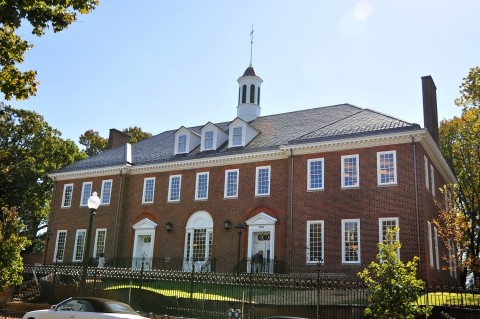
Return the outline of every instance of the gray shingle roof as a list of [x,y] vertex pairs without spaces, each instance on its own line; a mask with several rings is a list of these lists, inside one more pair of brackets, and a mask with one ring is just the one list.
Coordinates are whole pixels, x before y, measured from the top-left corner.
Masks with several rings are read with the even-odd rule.
[[[138,166],[159,163],[163,163],[189,159],[195,159],[279,149],[280,145],[308,143],[317,141],[347,138],[366,135],[384,134],[404,130],[415,130],[420,128],[419,124],[414,124],[377,112],[368,109],[364,109],[348,104],[330,106],[259,117],[251,122],[249,124],[260,132],[249,144],[244,147],[228,148],[228,142],[215,151],[200,152],[200,146],[188,154],[174,155],[175,130],[169,130],[132,145],[132,165]],[[125,145],[111,150],[108,150],[59,170],[55,173],[101,168],[125,164]],[[228,122],[214,123],[221,129],[228,131]],[[187,128],[193,132],[200,134],[203,125]]]

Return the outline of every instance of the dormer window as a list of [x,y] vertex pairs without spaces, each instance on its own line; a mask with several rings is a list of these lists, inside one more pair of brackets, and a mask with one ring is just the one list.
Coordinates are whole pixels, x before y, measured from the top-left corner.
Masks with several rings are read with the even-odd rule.
[[233,130],[232,141],[232,145],[233,147],[238,146],[242,146],[243,144],[243,131],[242,127],[234,127]]
[[210,150],[214,149],[214,132],[212,131],[206,131],[204,135],[204,149],[206,150]]
[[187,145],[187,135],[180,135],[178,138],[177,153],[186,153]]

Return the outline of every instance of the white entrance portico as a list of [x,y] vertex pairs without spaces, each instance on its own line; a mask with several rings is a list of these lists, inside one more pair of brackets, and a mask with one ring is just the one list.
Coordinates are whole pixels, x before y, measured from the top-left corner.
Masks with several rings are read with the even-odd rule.
[[[262,212],[245,221],[248,228],[248,240],[247,257],[250,261],[254,255],[260,251],[263,255],[263,261],[262,265],[256,265],[254,269],[259,272],[269,273],[273,273],[274,269],[274,265],[273,260],[275,256],[275,226],[277,219],[263,212]],[[249,260],[247,271],[250,272],[253,266]]]
[[135,230],[134,239],[132,264],[132,268],[142,268],[142,261],[144,264],[144,269],[151,269],[152,265],[152,261],[154,245],[155,231],[157,224],[148,218],[144,218],[131,227]]

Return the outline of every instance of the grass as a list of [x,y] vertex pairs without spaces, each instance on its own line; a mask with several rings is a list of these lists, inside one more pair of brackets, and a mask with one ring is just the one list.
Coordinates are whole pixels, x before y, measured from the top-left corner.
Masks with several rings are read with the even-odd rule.
[[429,293],[418,298],[418,303],[424,305],[426,304],[426,298],[428,295],[428,304],[434,306],[469,306],[480,307],[480,294],[464,293],[456,293],[438,292],[433,293]]

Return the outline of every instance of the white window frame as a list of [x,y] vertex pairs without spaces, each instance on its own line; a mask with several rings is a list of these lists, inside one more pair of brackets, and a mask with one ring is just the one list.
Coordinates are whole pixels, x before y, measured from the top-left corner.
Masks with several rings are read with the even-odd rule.
[[[73,183],[69,183],[64,185],[62,199],[61,207],[64,208],[71,207],[71,206],[73,199],[73,191],[74,185]],[[67,189],[70,189],[70,192],[67,196]],[[67,197],[68,195],[69,197],[69,198]],[[67,201],[69,202],[66,202]]]
[[453,268],[454,262],[453,264],[454,259],[453,252],[453,241],[452,239],[448,239],[448,257],[449,273],[452,278],[453,276]]
[[[181,193],[181,179],[182,175],[170,175],[169,178],[168,198],[167,201],[170,202],[178,202],[180,201]],[[178,177],[178,198],[174,198],[172,199],[172,184],[174,179],[177,179]]]
[[[97,258],[98,258],[100,253],[105,253],[106,242],[107,230],[106,228],[98,228],[96,229],[94,247],[93,256]],[[102,232],[104,233],[103,238],[103,243],[99,242],[99,233],[100,233]],[[100,244],[103,248],[104,249],[100,251],[98,250]]]
[[[178,135],[177,145],[177,154],[182,154],[187,153],[188,145],[188,135],[186,134],[181,134],[183,135]],[[182,140],[185,139],[184,141]]]
[[[385,241],[386,229],[383,228],[385,222],[393,222],[394,226],[387,229],[399,227],[399,218],[397,217],[389,217],[387,218],[379,218],[379,243],[381,243]],[[396,232],[396,235],[395,240],[397,241],[401,240],[399,238],[399,232]],[[398,248],[397,253],[398,258],[400,258],[400,251]]]
[[[238,198],[239,175],[239,169],[228,169],[230,170],[225,170],[225,174],[224,193],[224,198]],[[236,173],[236,178],[234,182],[235,191],[233,195],[228,195],[229,191],[230,181],[229,177],[231,173]]]
[[[147,177],[149,178],[144,178],[143,192],[142,197],[142,204],[150,204],[154,202],[155,188],[155,177]],[[153,181],[152,193],[152,197],[151,200],[147,201],[146,198],[147,184],[149,181]]]
[[433,246],[433,245],[432,226],[430,221],[427,221],[428,233],[428,237],[429,255],[429,264],[432,269],[434,266]]
[[[72,262],[82,262],[84,257],[85,252],[86,238],[86,229],[77,229],[76,232],[74,247],[72,258]],[[79,237],[83,234],[83,239]]]
[[[53,261],[54,263],[59,262],[63,262],[65,257],[65,252],[67,236],[67,230],[58,230],[57,232],[57,236],[55,245],[55,249],[53,257]],[[59,251],[61,251],[61,259],[57,258],[57,253],[58,255]],[[63,242],[60,242],[60,237],[63,237]]]
[[[270,194],[271,174],[271,166],[269,165],[267,166],[262,166],[256,167],[256,171],[255,188],[255,196],[269,196]],[[263,182],[259,180],[260,176],[260,171],[264,171],[265,169],[268,173],[268,181],[266,182],[267,184],[268,191],[264,193],[259,193],[260,187],[260,182]]]
[[429,165],[428,160],[426,156],[424,156],[424,164],[425,180],[425,184],[428,191],[430,188],[429,170]]
[[430,165],[430,171],[431,187],[432,195],[434,196],[436,195],[435,186],[434,169],[433,165],[431,163]]
[[232,128],[232,147],[243,146],[244,144],[244,128],[241,126],[237,126]]
[[[324,164],[324,158],[316,158],[312,159],[308,159],[307,164],[307,190],[323,190],[324,188],[324,169],[325,171]],[[312,173],[311,166],[313,163],[317,163],[317,162],[321,163],[321,186],[319,187],[312,187]]]
[[[360,219],[342,219],[341,223],[342,227],[342,263],[347,264],[360,264],[361,262],[361,244]],[[345,237],[346,231],[345,227],[347,223],[351,223],[353,222],[357,224],[357,242],[358,246],[357,250],[358,256],[358,260],[346,260],[345,256],[346,250],[346,244]]]
[[[342,188],[356,188],[360,187],[360,180],[359,161],[359,157],[358,153],[353,155],[349,155],[341,156],[341,182]],[[350,159],[355,157],[356,161],[356,163],[355,167],[356,171],[356,179],[357,183],[354,185],[346,185],[345,180],[346,175],[345,168],[346,170],[345,164],[345,160]]]
[[[378,185],[396,185],[397,183],[397,168],[396,151],[395,150],[391,151],[377,152],[377,181]],[[382,163],[382,156],[386,155],[390,155],[391,153],[393,156],[393,181],[386,182],[382,182],[382,168],[383,170]]]
[[[101,193],[101,198],[100,196],[101,201],[101,205],[109,205],[111,200],[111,194],[113,186],[113,180],[111,179],[107,180],[103,180],[102,182]],[[107,192],[105,191],[106,185],[110,184],[108,191],[108,198],[107,196]]]
[[[90,197],[93,191],[93,186],[92,182],[83,182],[82,187],[82,191],[81,195],[80,206],[87,206],[88,204],[88,200]],[[91,187],[89,188],[91,189],[87,189],[87,186]]]
[[[306,254],[306,263],[309,264],[313,264],[318,265],[319,263],[322,264],[324,263],[324,250],[325,246],[324,235],[324,221],[322,220],[314,220],[310,221],[307,221],[306,238],[306,245],[307,249]],[[320,260],[316,260],[314,259],[310,256],[311,252],[311,231],[310,227],[312,224],[316,224],[320,225],[320,229],[321,233],[320,238],[321,243],[320,256],[321,254]]]
[[[213,150],[215,145],[215,133],[213,130],[209,130],[204,132],[204,150]],[[206,136],[208,135],[206,134],[211,134],[211,138]],[[210,145],[208,144],[211,143]]]
[[[196,174],[196,178],[195,195],[195,200],[206,200],[208,199],[209,187],[209,172],[200,172]],[[205,188],[206,186],[205,195],[202,197],[200,197],[200,195],[204,195],[200,193],[200,179],[202,176],[206,176]]]
[[438,232],[437,227],[434,226],[434,240],[435,258],[435,265],[437,270],[441,269],[440,268],[440,262],[439,251],[438,236]]

